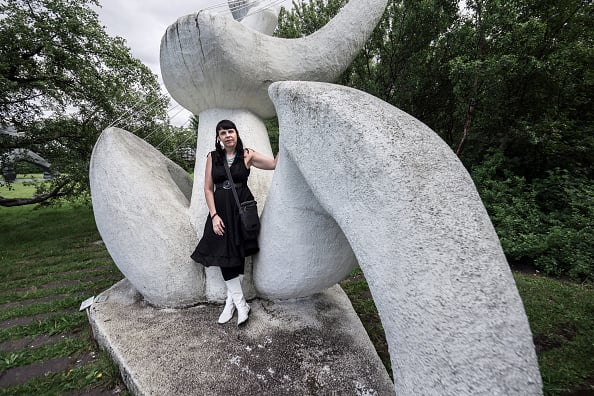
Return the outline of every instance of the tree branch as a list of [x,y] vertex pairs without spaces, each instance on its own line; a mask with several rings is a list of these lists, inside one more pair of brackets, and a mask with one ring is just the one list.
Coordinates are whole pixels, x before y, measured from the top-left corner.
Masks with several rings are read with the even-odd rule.
[[10,100],[4,101],[0,101],[0,105],[4,106],[5,105],[9,105],[14,104],[21,103],[33,100],[39,97],[43,96],[44,95],[40,93],[40,94],[31,95],[27,97],[25,97],[21,99]]
[[[475,112],[478,99],[479,87],[479,65],[476,66],[475,73],[471,97],[470,98],[468,108],[466,113],[466,117],[461,139],[455,152],[458,157],[460,156],[465,146],[471,127]],[[477,6],[476,24],[477,26],[477,59],[482,61],[486,42],[483,31],[482,18],[482,3],[478,1]]]
[[0,206],[10,207],[17,206],[21,206],[43,202],[48,200],[54,198],[67,195],[72,189],[61,191],[62,188],[68,184],[68,180],[60,184],[49,193],[37,195],[33,197],[29,198],[5,198],[0,196]]

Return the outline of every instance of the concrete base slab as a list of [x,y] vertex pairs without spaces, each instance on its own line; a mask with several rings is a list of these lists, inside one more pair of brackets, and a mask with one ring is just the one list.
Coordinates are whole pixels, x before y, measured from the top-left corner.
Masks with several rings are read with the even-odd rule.
[[339,286],[335,286],[311,297],[297,300],[271,301],[257,299],[250,302],[251,308],[250,318],[244,327],[236,327],[236,317],[229,323],[221,325],[216,322],[223,306],[215,304],[206,304],[184,309],[157,309],[145,303],[140,295],[126,279],[101,294],[89,310],[89,316],[96,340],[109,351],[119,366],[129,390],[136,395],[373,395],[394,395],[394,387],[348,298]]

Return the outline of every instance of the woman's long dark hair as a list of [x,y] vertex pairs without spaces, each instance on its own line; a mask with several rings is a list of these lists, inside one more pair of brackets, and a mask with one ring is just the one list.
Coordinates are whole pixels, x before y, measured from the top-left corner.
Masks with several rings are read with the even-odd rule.
[[217,158],[214,159],[216,164],[222,165],[222,161],[226,158],[226,154],[222,144],[218,140],[218,135],[219,131],[224,129],[226,130],[230,129],[234,129],[237,135],[236,154],[241,160],[244,156],[244,152],[243,143],[239,135],[239,132],[236,126],[232,121],[228,120],[222,120],[216,125],[215,144],[215,149],[218,155]]

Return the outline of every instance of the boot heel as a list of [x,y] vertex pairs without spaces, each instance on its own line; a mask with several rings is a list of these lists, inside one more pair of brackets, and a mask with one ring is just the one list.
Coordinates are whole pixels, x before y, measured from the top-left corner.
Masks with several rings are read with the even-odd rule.
[[237,326],[239,326],[243,325],[247,321],[249,317],[249,313],[251,309],[249,305],[248,304],[244,302],[245,306],[240,309],[238,307],[238,319]]

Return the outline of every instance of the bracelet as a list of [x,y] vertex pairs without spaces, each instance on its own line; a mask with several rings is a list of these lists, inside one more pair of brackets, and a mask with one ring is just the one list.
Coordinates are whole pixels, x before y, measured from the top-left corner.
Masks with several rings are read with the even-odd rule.
[[211,220],[214,220],[214,217],[219,215],[217,213],[213,213],[215,214],[211,215]]

